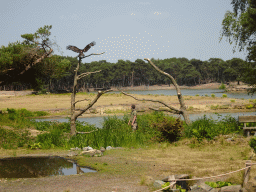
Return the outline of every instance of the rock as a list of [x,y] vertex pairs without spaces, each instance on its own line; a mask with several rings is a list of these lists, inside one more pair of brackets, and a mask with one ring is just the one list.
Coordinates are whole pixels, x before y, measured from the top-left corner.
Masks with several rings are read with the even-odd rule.
[[101,147],[100,150],[101,152],[105,152],[106,149],[103,147]]
[[90,150],[88,151],[83,151],[82,150],[81,155],[90,155],[92,157],[95,155],[96,151],[97,150]]
[[81,150],[81,148],[76,147],[75,150]]
[[70,151],[67,155],[69,157],[76,156],[79,155],[75,152],[74,151]]
[[89,146],[88,145],[88,150],[93,150],[93,148]]
[[231,186],[226,186],[221,188],[220,192],[231,192],[229,191],[236,192],[240,192],[241,188],[242,189],[241,185],[233,185]]
[[[171,175],[163,179],[162,181],[169,182],[171,182],[173,179],[174,176],[174,179],[188,179],[189,177],[189,175],[187,174],[181,174],[179,175]],[[182,189],[188,189],[188,187],[186,181],[177,181],[176,184],[181,186]]]
[[103,156],[103,154],[100,150],[96,150],[95,152],[95,156],[99,157]]
[[88,151],[88,147],[83,147],[83,151]]
[[208,191],[204,189],[197,186],[193,188],[190,192],[208,192]]
[[165,184],[166,183],[160,180],[155,180],[154,184],[153,185],[155,188],[160,189],[163,187],[161,186]]
[[74,148],[70,148],[71,151],[77,150]]
[[213,192],[214,190],[215,189],[210,186],[204,183],[201,183],[200,186],[201,188],[207,190],[205,191],[209,191]]
[[234,138],[233,137],[231,138],[226,139],[226,141],[231,142],[229,141],[234,141]]
[[110,146],[109,146],[105,148],[107,149],[106,150],[114,149]]

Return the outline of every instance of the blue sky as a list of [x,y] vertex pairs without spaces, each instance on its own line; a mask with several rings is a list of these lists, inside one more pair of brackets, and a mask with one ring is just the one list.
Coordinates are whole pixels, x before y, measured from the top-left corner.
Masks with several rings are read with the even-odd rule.
[[66,49],[66,45],[74,45],[81,49],[94,40],[97,44],[87,52],[87,54],[105,52],[105,54],[98,56],[92,56],[82,60],[88,62],[102,60],[106,60],[114,63],[121,59],[133,61],[137,59],[152,58],[159,59],[184,57],[190,59],[195,58],[203,61],[213,58],[220,58],[224,60],[228,60],[235,57],[245,59],[247,53],[237,51],[233,53],[233,45],[229,44],[225,37],[220,43],[221,25],[225,12],[232,9],[231,0],[132,0],[46,0],[42,1],[36,0],[0,0],[0,46],[7,46],[9,42],[22,41],[21,34],[30,33],[34,33],[37,29],[46,25],[52,25],[50,40],[53,39],[59,46],[60,50],[55,49],[53,53],[65,56],[69,56],[76,57],[78,54]]

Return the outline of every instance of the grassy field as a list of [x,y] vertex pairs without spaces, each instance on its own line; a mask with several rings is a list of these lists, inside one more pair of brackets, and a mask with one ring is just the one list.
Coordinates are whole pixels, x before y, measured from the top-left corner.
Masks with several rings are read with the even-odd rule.
[[[18,96],[0,96],[0,102],[1,104],[0,109],[5,110],[8,108],[14,108],[16,109],[25,108],[28,110],[35,111],[46,110],[50,111],[52,115],[70,115],[70,94],[51,94],[49,95],[40,95]],[[208,96],[183,96],[188,109],[189,113],[206,112],[236,112],[256,110],[252,107],[256,102],[256,100],[250,100],[226,98],[219,98]],[[131,104],[135,104],[138,110],[148,110],[148,107],[161,107],[161,105],[156,103],[148,102],[143,102],[135,100],[133,98],[126,96],[122,94],[109,93],[100,97],[99,101],[93,106],[94,112],[92,113],[97,113],[101,115],[110,113],[111,111],[116,112],[123,112],[129,110]],[[152,95],[136,95],[137,98],[142,99],[151,99],[163,101],[170,105],[175,107],[179,107],[179,102],[176,96]],[[88,94],[86,93],[78,93],[76,99],[79,100],[86,98],[92,100],[96,95],[92,93]],[[77,108],[82,108],[88,104],[86,100],[85,102],[81,102],[76,105]]]
[[[96,191],[154,191],[153,180],[162,179],[172,174],[189,174],[191,178],[197,178],[217,175],[230,172],[245,167],[245,161],[251,159],[254,163],[255,159],[253,150],[249,145],[249,141],[252,137],[246,138],[238,134],[228,133],[230,127],[225,124],[218,124],[214,125],[214,130],[223,125],[223,130],[227,129],[228,137],[223,134],[208,140],[200,137],[200,134],[205,134],[204,131],[213,131],[208,128],[204,130],[200,129],[196,132],[187,131],[187,134],[193,134],[191,138],[183,137],[174,142],[160,141],[154,140],[150,142],[146,142],[148,138],[147,135],[154,134],[147,129],[147,134],[141,130],[132,135],[125,123],[120,121],[119,124],[113,124],[114,129],[110,128],[111,132],[101,132],[101,135],[87,136],[78,141],[85,143],[86,139],[98,138],[101,142],[101,137],[108,138],[112,138],[111,142],[118,142],[123,148],[106,151],[102,157],[98,157],[76,156],[72,157],[82,166],[88,166],[97,169],[98,173],[92,173],[73,176],[61,176],[32,179],[0,179],[0,190],[5,191],[77,191],[81,190]],[[67,125],[36,125],[28,121],[17,116],[14,113],[1,119],[0,131],[2,139],[9,134],[11,140],[17,138],[21,140],[20,147],[15,147],[4,145],[6,149],[0,147],[0,157],[35,156],[47,156],[52,155],[67,156],[68,150],[66,146],[34,150],[28,148],[26,141],[38,142],[38,134],[46,134],[44,138],[48,138],[54,128],[63,129],[64,133],[68,130]],[[30,111],[36,111],[54,109],[64,109],[58,113],[50,111],[50,115],[62,114],[66,116],[69,112],[70,98],[70,94],[62,94],[60,95],[45,95],[13,97],[5,96],[0,96],[1,109],[14,108],[16,109],[25,108]],[[245,105],[255,102],[253,101],[236,99],[232,103],[230,98],[196,97],[184,96],[185,102],[191,113],[195,112],[210,111],[223,111],[232,109],[214,108],[210,106],[221,106],[229,104]],[[143,109],[148,107],[151,103],[136,101],[129,97],[118,94],[106,94],[99,99],[95,106],[95,109],[105,109],[110,113],[116,110],[124,111],[129,109],[131,103],[137,104],[138,109]],[[243,180],[243,171],[226,176],[213,179],[214,181],[220,180],[229,181],[233,183],[242,184]],[[143,96],[139,95],[138,98],[148,98],[162,100],[174,106],[178,106],[178,99],[174,96],[155,96],[149,95]],[[114,140],[121,134],[128,138],[136,138],[132,144],[123,140]],[[252,166],[250,180],[251,186],[256,184],[255,176],[256,174],[256,169]],[[92,99],[96,95],[90,94],[78,94],[77,99],[89,98]],[[23,133],[27,129],[38,133],[34,135],[30,135],[16,136]],[[139,125],[143,125],[147,126],[147,122],[143,122],[146,117],[139,120]],[[32,112],[20,111],[23,115],[31,116]],[[100,142],[96,143],[94,141],[93,145],[100,147],[104,143]],[[233,141],[227,141],[226,139],[233,136]],[[114,119],[106,125],[111,127]],[[81,129],[92,129],[92,127],[81,127]],[[231,110],[253,110],[253,109],[233,109]],[[191,185],[197,181],[192,181],[189,184]],[[8,139],[3,141],[8,143]],[[194,127],[189,129],[198,129]],[[16,135],[12,133],[17,131]],[[214,136],[209,134],[210,138]],[[139,141],[143,141],[142,145]],[[154,119],[149,116],[149,119]]]

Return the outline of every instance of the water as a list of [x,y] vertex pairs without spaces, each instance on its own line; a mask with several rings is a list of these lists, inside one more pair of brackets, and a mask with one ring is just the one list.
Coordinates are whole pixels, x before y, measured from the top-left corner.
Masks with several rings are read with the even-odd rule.
[[67,175],[80,174],[90,172],[97,172],[94,170],[82,167],[80,167],[74,162],[61,157],[54,156],[52,157],[15,157],[0,159],[0,178],[33,178],[50,176],[61,175]]
[[[228,115],[229,115],[238,119],[238,116],[245,116],[252,115],[256,115],[256,112],[241,112],[239,113],[217,113],[219,114],[211,113],[205,113],[193,114],[189,114],[190,120],[193,121],[197,120],[198,118],[202,118],[205,114],[208,118],[211,117],[215,120],[218,120],[218,118],[222,119],[223,118]],[[82,121],[86,122],[90,124],[94,124],[97,127],[102,128],[102,125],[104,121],[104,117],[102,116],[98,116],[100,117],[92,117],[82,118],[78,118],[78,121]],[[54,118],[56,119],[50,118],[46,118],[48,119],[36,119],[36,121],[49,121],[56,120],[60,122],[68,122],[68,119],[66,118]],[[123,118],[123,115],[119,115],[118,118]],[[174,114],[171,116],[180,117],[179,115],[174,115]],[[181,119],[184,120],[183,116],[181,116]],[[221,116],[221,117],[219,116],[220,114]]]
[[[256,94],[252,95],[254,96],[249,95],[245,92],[246,93],[225,93],[224,90],[214,89],[181,89],[181,92],[183,96],[187,95],[190,96],[194,96],[198,94],[200,95],[198,96],[205,96],[206,94],[209,96],[211,96],[211,94],[215,94],[215,97],[222,97],[223,94],[226,94],[228,98],[232,98],[243,99],[241,98],[248,99],[256,99]],[[150,94],[157,95],[155,94],[162,95],[160,94],[167,95],[177,95],[177,94],[176,90],[145,90],[141,91],[127,91],[127,93],[134,94],[146,95]],[[121,93],[119,92],[113,92],[116,93]]]

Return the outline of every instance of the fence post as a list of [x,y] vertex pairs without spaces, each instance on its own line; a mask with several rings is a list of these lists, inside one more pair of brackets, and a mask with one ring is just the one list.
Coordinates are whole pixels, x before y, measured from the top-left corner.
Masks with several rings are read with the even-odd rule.
[[246,184],[249,180],[250,171],[251,167],[249,167],[251,165],[251,160],[247,160],[246,163],[246,167],[248,167],[248,168],[245,169],[244,178],[243,186],[244,188]]

